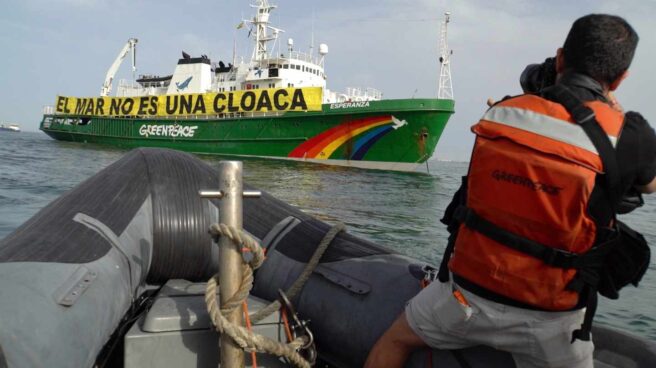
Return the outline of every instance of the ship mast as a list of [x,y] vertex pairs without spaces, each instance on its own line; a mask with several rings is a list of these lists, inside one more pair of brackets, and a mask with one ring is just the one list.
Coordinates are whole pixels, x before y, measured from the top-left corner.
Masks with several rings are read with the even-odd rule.
[[440,63],[440,71],[438,91],[438,99],[449,99],[453,100],[453,91],[450,67],[450,57],[452,54],[452,50],[449,50],[447,36],[447,27],[450,20],[450,12],[444,12],[445,19],[441,26],[440,49],[440,55],[439,59]]
[[[267,42],[276,40],[279,32],[282,32],[282,30],[269,26],[269,19],[271,10],[275,9],[276,5],[270,5],[268,0],[258,0],[256,4],[250,6],[257,9],[257,13],[253,19],[246,21],[252,24],[255,29],[255,47],[253,51],[252,58],[253,61],[261,61],[268,58],[266,44]],[[268,28],[273,29],[273,34],[268,36],[267,32]]]

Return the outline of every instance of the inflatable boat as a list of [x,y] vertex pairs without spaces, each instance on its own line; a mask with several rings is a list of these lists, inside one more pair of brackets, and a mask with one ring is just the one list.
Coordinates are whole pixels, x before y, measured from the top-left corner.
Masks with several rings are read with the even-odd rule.
[[[218,173],[206,163],[186,153],[160,149],[137,149],[56,199],[0,242],[0,367],[215,367],[218,361],[217,335],[210,323],[203,300],[204,284],[218,270],[217,247],[208,234],[208,227],[220,219],[217,200],[201,199],[198,190],[217,188]],[[342,231],[332,241],[308,281],[291,302],[302,320],[308,321],[318,352],[318,367],[361,367],[372,345],[418,291],[431,266]],[[331,226],[263,192],[260,198],[243,200],[243,227],[267,249],[267,259],[257,272],[248,307],[254,310],[279,297],[278,289],[287,290],[294,282]],[[595,367],[656,367],[656,343],[613,329],[597,326],[593,331],[595,346]],[[417,351],[409,360],[406,367],[515,367],[511,355],[488,347],[480,346],[456,351]],[[274,314],[253,327],[270,336],[279,336],[278,317]],[[284,360],[258,355],[258,367],[284,366]]]

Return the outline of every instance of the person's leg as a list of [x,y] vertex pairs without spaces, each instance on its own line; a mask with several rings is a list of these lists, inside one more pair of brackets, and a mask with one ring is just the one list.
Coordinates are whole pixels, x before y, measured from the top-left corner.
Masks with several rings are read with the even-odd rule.
[[402,367],[412,351],[426,345],[422,339],[410,328],[406,318],[405,313],[402,313],[385,333],[380,338],[373,347],[369,354],[364,367],[367,368],[382,368],[380,367],[391,368]]
[[451,283],[442,283],[437,281],[432,283],[410,300],[405,310],[379,339],[370,352],[364,368],[395,367],[402,367],[411,352],[419,348],[428,346],[438,349],[459,349],[474,345],[466,335],[471,323],[477,318],[470,313],[466,313],[465,309],[454,296]]
[[577,340],[572,343],[571,338],[572,331],[579,328],[584,316],[584,310],[557,312],[538,311],[518,308],[507,306],[503,312],[494,314],[494,326],[501,332],[490,336],[490,340],[482,343],[491,345],[501,350],[510,352],[518,368],[593,368],[593,342]]

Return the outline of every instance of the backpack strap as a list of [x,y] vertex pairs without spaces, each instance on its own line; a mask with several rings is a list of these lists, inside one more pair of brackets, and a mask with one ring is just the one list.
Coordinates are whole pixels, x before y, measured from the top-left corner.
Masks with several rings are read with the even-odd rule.
[[614,219],[621,197],[619,168],[615,150],[608,136],[597,121],[593,110],[583,104],[583,102],[566,86],[562,84],[557,84],[543,91],[543,97],[560,104],[570,113],[575,121],[584,131],[595,147],[602,162],[607,194]]
[[[562,84],[557,84],[544,90],[542,94],[546,98],[564,106],[578,125],[582,128],[595,147],[602,162],[604,174],[605,189],[613,220],[615,220],[621,196],[619,168],[615,150],[607,134],[601,127],[596,118],[593,110],[588,107],[566,86]],[[597,306],[597,282],[586,284],[586,310],[583,324],[580,329],[573,331],[572,336],[572,343],[577,339],[589,342],[592,322]]]

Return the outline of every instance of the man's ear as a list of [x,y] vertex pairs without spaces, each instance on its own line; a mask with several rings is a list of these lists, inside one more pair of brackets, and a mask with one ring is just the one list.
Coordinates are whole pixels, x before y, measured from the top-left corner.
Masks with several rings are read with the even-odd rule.
[[557,74],[561,74],[565,71],[566,67],[564,58],[563,49],[564,48],[559,48],[557,49],[556,58],[556,70]]
[[619,86],[622,82],[623,80],[627,78],[629,73],[628,70],[626,70],[614,81],[609,85],[609,90],[611,91],[615,91]]

